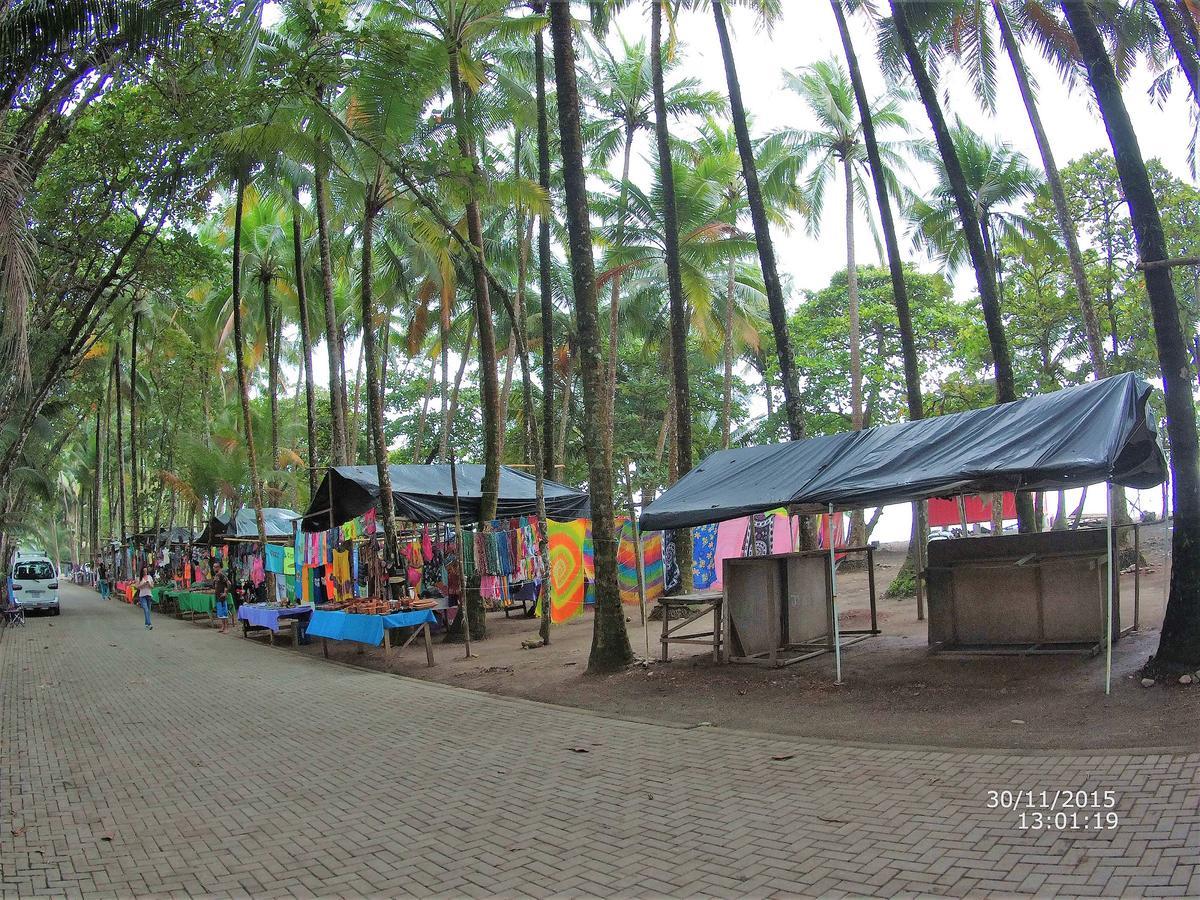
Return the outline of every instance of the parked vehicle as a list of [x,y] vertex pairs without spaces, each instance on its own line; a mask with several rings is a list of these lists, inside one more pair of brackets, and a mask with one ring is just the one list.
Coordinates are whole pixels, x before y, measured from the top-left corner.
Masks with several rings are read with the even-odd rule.
[[13,563],[11,571],[13,600],[26,611],[38,609],[47,610],[56,615],[60,614],[59,591],[59,577],[51,560],[47,556],[18,553]]

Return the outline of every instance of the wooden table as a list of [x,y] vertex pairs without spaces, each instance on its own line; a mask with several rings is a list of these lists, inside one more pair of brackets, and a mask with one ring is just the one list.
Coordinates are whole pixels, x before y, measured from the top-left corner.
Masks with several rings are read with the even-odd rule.
[[[722,639],[722,612],[723,592],[692,593],[659,598],[658,603],[662,613],[661,658],[664,662],[669,660],[669,644],[694,644],[712,647],[714,662],[719,662]],[[714,617],[713,631],[683,635],[678,634],[682,629],[711,613]],[[691,613],[687,618],[672,625],[670,613],[674,609],[684,609]]]

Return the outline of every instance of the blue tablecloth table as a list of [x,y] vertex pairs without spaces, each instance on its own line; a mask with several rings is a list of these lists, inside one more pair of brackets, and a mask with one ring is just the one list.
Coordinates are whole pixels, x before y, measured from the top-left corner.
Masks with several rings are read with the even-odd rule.
[[434,665],[431,636],[429,625],[438,621],[431,610],[421,610],[383,615],[368,615],[318,610],[313,610],[307,629],[308,636],[322,638],[324,656],[328,656],[327,640],[343,640],[374,646],[383,646],[386,652],[390,654],[391,648],[390,629],[402,627],[413,627],[415,632],[398,648],[403,650],[419,636],[423,638],[429,667]]
[[293,607],[281,607],[263,603],[245,603],[237,608],[237,618],[242,621],[243,637],[247,637],[251,628],[269,630],[271,644],[275,644],[275,638],[280,630],[280,619],[298,619],[292,629],[293,645],[298,645],[300,636],[299,632],[304,626],[304,621],[313,611],[312,605],[304,605]]

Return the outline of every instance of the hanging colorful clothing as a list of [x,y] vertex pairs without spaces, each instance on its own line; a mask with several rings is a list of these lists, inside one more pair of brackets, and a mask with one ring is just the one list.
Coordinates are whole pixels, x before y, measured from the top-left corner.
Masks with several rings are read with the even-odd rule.
[[582,612],[585,597],[584,546],[587,522],[584,518],[566,522],[548,522],[547,527],[550,549],[551,570],[550,575],[551,621],[557,623],[565,622]]
[[693,541],[693,581],[695,589],[699,590],[708,589],[716,580],[716,543],[718,531],[717,523],[697,527],[692,529]]

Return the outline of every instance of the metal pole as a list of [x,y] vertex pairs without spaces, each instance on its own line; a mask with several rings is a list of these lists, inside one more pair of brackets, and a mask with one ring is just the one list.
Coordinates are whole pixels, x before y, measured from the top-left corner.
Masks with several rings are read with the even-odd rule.
[[832,611],[832,625],[836,673],[835,684],[842,685],[842,674],[840,644],[840,630],[836,588],[836,557],[832,530],[833,524],[833,503],[830,503],[827,533],[827,538],[829,545],[831,605]]
[[1112,484],[1106,482],[1106,530],[1107,574],[1106,643],[1105,695],[1110,695],[1111,689],[1113,628],[1113,594],[1114,572],[1113,535],[1112,518]]

